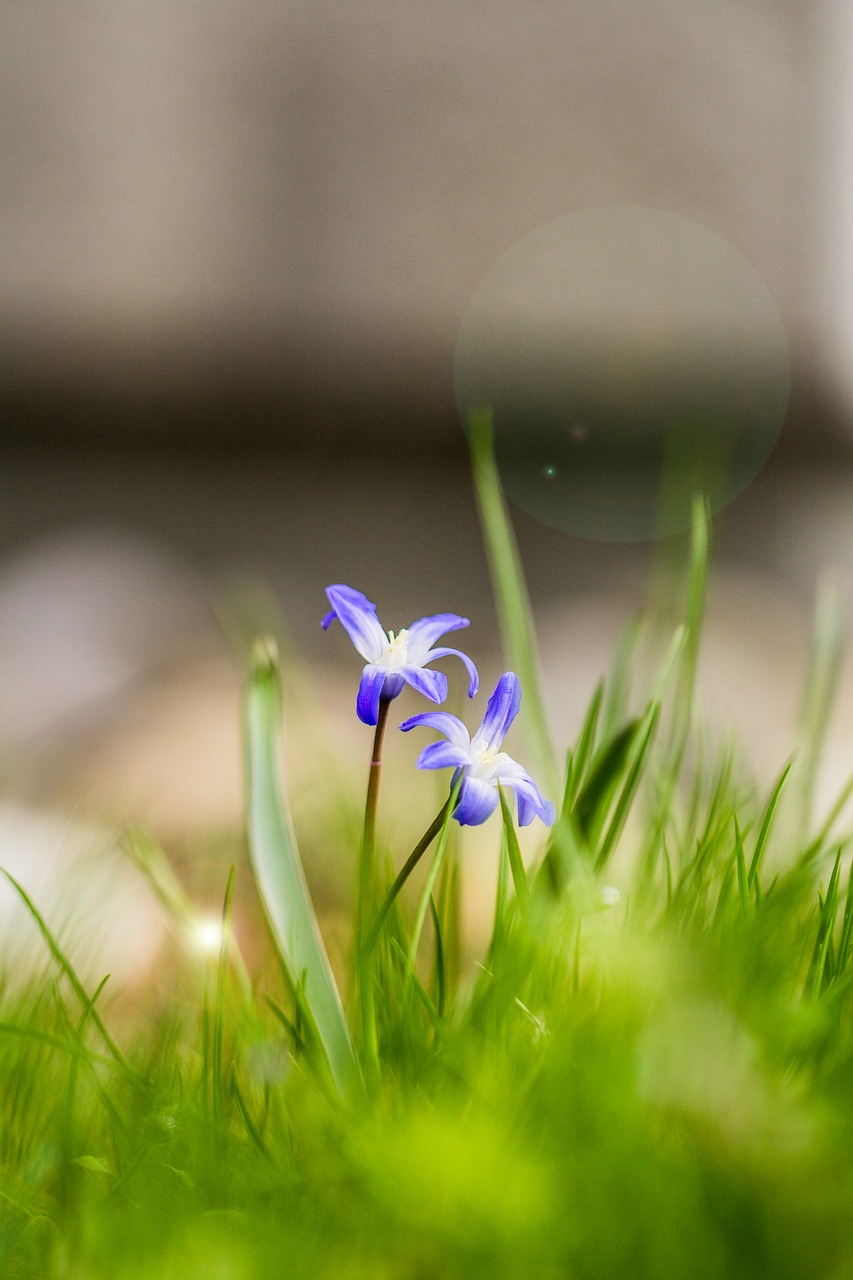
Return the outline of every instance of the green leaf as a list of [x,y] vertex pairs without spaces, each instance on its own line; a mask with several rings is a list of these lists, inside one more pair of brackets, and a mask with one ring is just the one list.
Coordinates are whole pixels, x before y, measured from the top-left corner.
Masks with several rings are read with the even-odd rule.
[[837,969],[839,976],[846,969],[853,941],[853,867],[848,873],[848,880],[841,935],[839,942]]
[[772,792],[764,813],[762,823],[756,843],[748,874],[748,883],[750,888],[756,883],[764,853],[775,814],[787,779],[792,767],[792,762],[789,762],[783,770]]
[[499,786],[500,803],[510,868],[516,893],[516,899],[522,916],[526,915],[530,894],[528,878],[522,857],[519,842],[512,815],[503,788]]
[[245,732],[247,811],[250,858],[259,893],[283,966],[294,989],[302,983],[305,1005],[310,1014],[336,1086],[347,1097],[361,1090],[361,1077],[339,995],[316,920],[286,802],[278,781],[278,742],[280,715],[280,680],[274,646],[261,640],[256,646],[245,701]]
[[842,665],[846,624],[840,585],[832,576],[826,576],[818,582],[809,668],[800,720],[799,818],[800,822],[799,836],[803,840],[810,824],[819,763],[836,703],[836,696]]
[[735,841],[735,862],[738,890],[742,914],[747,914],[749,907],[749,894],[748,875],[745,858],[745,854],[740,826],[735,814],[733,818]]
[[220,1121],[222,1117],[222,1065],[225,992],[231,931],[231,921],[235,875],[235,868],[232,864],[229,873],[223,907],[221,940],[217,971],[217,979],[213,1018],[212,1073],[212,1095],[214,1116]]
[[162,1167],[172,1173],[183,1185],[189,1189],[194,1189],[196,1184],[191,1176],[188,1172],[168,1163],[164,1163]]
[[815,999],[823,989],[825,976],[830,981],[833,975],[827,968],[827,963],[831,953],[833,932],[839,903],[839,893],[841,850],[836,856],[825,898],[819,892],[819,920],[818,931],[806,984],[806,993]]
[[398,874],[379,911],[364,944],[364,953],[369,956],[375,946],[387,917],[406,882],[435,838],[443,828],[450,806],[450,799],[448,799],[410,855]]
[[0,871],[18,894],[35,923],[59,969],[65,974],[74,992],[86,1012],[86,1017],[91,1019],[120,1069],[138,1084],[147,1086],[147,1082],[129,1066],[105,1025],[95,1006],[95,997],[89,996],[71,961],[60,946],[55,936],[22,885],[3,867]]
[[609,824],[597,851],[595,865],[597,871],[602,870],[613,851],[624,826],[646,766],[660,715],[660,703],[654,701],[639,722],[632,738],[630,754],[624,781]]
[[106,1160],[92,1155],[84,1155],[73,1160],[72,1163],[90,1171],[111,1176],[114,1176],[113,1170]]
[[605,681],[601,680],[597,685],[590,703],[572,756],[571,767],[567,767],[566,781],[561,812],[568,813],[584,780],[586,769],[595,747],[598,723],[605,692]]
[[232,1063],[231,1082],[233,1096],[241,1119],[248,1137],[258,1152],[269,1158],[269,1153],[260,1131],[251,1116],[249,1109],[240,1089],[237,1078],[236,1068]]
[[633,664],[639,644],[648,629],[648,619],[642,615],[636,615],[628,621],[620,633],[610,671],[606,681],[606,691],[602,711],[601,733],[604,740],[612,737],[619,725],[626,717]]
[[434,967],[437,997],[436,1003],[439,1019],[445,1016],[447,988],[447,973],[443,932],[439,912],[434,900],[431,895],[430,906],[435,934],[435,952]]
[[452,814],[455,808],[462,782],[461,776],[453,785],[448,803],[442,811],[442,821],[438,834],[438,839],[433,861],[428,871],[425,884],[421,894],[409,945],[407,978],[414,974],[416,958],[424,923],[438,875],[442,865],[447,845]]
[[600,749],[591,766],[590,775],[575,804],[574,813],[579,829],[588,842],[592,843],[596,828],[600,826],[610,799],[624,773],[641,720],[632,721]]
[[695,689],[697,666],[703,626],[707,592],[710,545],[710,514],[707,500],[698,494],[693,498],[689,569],[688,574],[686,608],[684,620],[686,631],[682,677],[681,696],[688,710],[692,707]]
[[494,453],[492,410],[484,408],[469,413],[469,433],[475,493],[489,564],[505,653],[508,661],[520,678],[524,692],[521,710],[521,720],[525,727],[538,772],[545,782],[548,791],[556,795],[559,784],[559,772],[550,737],[542,694],[538,655],[530,603],[518,549],[502,490]]

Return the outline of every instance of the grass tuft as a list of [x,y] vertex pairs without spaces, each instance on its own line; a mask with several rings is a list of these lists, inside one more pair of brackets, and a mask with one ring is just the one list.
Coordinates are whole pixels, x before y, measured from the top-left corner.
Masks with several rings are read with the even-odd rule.
[[[835,1280],[853,1273],[853,875],[843,819],[851,782],[820,825],[813,818],[814,777],[836,685],[841,636],[835,598],[822,593],[799,752],[762,795],[732,740],[712,738],[697,711],[696,678],[710,546],[707,510],[698,502],[681,569],[681,616],[653,609],[626,629],[609,676],[597,686],[559,777],[538,689],[533,621],[484,420],[472,423],[475,476],[509,659],[524,680],[531,751],[559,808],[556,824],[525,857],[507,795],[489,826],[497,872],[489,940],[466,941],[461,883],[467,836],[452,824],[453,794],[426,833],[389,856],[378,806],[376,907],[338,993],[278,773],[281,672],[271,644],[256,647],[245,695],[248,858],[279,970],[247,963],[235,937],[246,906],[237,850],[224,889],[221,944],[215,961],[181,950],[146,1018],[122,1023],[119,1049],[104,981],[91,995],[35,902],[7,875],[47,946],[49,974],[0,988],[0,1276],[67,1280],[298,1276],[515,1280],[571,1276],[620,1280]],[[135,835],[127,842],[184,937],[196,912],[153,840]],[[330,795],[329,851],[341,838]],[[359,1010],[372,1009],[368,1044]]]

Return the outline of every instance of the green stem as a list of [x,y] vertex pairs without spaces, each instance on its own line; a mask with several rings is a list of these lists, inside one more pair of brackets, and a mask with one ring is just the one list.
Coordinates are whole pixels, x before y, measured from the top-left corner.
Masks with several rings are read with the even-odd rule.
[[414,974],[416,958],[421,935],[434,886],[443,860],[448,838],[451,816],[458,799],[462,781],[461,776],[453,785],[449,799],[442,811],[438,844],[420,899],[408,953],[407,982]]
[[359,946],[363,939],[365,923],[370,907],[375,880],[375,830],[381,772],[383,739],[388,715],[389,701],[380,701],[368,781],[359,869],[358,896],[358,926]]
[[390,701],[380,700],[368,781],[363,832],[359,863],[356,920],[356,953],[359,978],[359,1003],[363,1036],[366,1053],[375,1064],[378,1060],[378,1048],[372,970],[369,964],[369,949],[365,943],[366,922],[372,910],[375,885],[375,832],[382,759],[382,748]]
[[388,914],[407,880],[441,829],[452,801],[448,798],[410,855],[397,876],[382,906],[365,943],[365,954],[370,954],[377,941]]

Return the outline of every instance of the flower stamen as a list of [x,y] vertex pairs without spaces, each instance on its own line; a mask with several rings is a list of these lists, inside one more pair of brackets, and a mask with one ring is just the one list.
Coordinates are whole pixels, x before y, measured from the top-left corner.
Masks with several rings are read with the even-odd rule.
[[403,628],[397,635],[392,629],[387,632],[388,642],[386,652],[380,657],[380,663],[393,671],[406,665],[408,661],[408,629]]
[[419,619],[399,631],[384,630],[376,615],[376,606],[360,592],[343,584],[334,584],[325,589],[331,608],[321,622],[326,630],[336,618],[340,621],[365,663],[356,702],[356,713],[363,723],[376,726],[380,705],[396,698],[408,684],[433,702],[441,704],[447,696],[447,679],[443,672],[428,669],[436,659],[452,656],[460,658],[469,672],[469,696],[473,697],[479,687],[476,667],[469,657],[459,650],[442,646],[436,647],[436,642],[449,631],[454,631],[468,626],[468,619],[455,614],[439,614]]

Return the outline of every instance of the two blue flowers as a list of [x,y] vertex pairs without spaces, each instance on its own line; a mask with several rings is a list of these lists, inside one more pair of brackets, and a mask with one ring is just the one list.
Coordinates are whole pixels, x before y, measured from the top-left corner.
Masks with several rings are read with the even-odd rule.
[[[437,729],[446,739],[426,746],[416,762],[419,769],[454,768],[454,780],[461,779],[458,799],[453,815],[461,825],[480,825],[497,808],[500,785],[516,793],[519,826],[528,825],[536,815],[547,825],[554,823],[555,811],[523,767],[501,750],[502,743],[520,708],[521,684],[513,671],[504,673],[490,697],[482,723],[472,737],[461,720],[447,712],[426,712],[409,718],[400,726],[404,732],[420,726]],[[331,608],[321,624],[326,630],[337,617],[366,664],[359,685],[356,708],[359,719],[367,725],[378,725],[381,711],[408,685],[438,705],[446,699],[448,690],[445,674],[427,668],[432,661],[447,656],[457,656],[465,665],[469,678],[468,697],[474,697],[478,688],[478,671],[469,657],[457,649],[433,646],[447,633],[469,626],[469,620],[453,613],[421,618],[397,633],[382,629],[375,607],[361,592],[339,583],[325,589]]]

